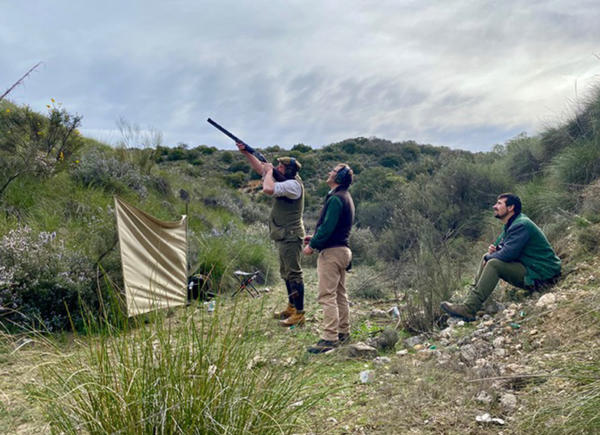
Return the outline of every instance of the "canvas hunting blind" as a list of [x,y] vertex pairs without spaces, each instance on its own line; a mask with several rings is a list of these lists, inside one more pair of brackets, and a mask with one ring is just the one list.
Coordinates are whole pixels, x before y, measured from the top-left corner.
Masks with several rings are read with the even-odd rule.
[[115,210],[123,272],[123,277],[128,317],[162,308],[176,307],[187,303],[187,218],[184,214],[179,221],[173,222],[161,221],[115,196]]

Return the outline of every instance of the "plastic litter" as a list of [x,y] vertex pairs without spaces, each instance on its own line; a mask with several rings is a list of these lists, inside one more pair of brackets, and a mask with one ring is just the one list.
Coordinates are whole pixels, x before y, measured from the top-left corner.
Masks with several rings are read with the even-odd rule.
[[374,379],[374,372],[371,370],[366,370],[361,372],[360,371],[359,377],[360,375],[360,381],[363,383],[369,383],[373,381]]

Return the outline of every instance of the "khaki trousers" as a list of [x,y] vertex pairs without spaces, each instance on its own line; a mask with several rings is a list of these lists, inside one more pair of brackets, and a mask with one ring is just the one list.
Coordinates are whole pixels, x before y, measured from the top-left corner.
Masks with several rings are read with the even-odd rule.
[[349,321],[349,303],[345,286],[345,281],[346,269],[350,262],[352,257],[351,249],[345,247],[333,247],[322,250],[318,256],[317,265],[317,271],[319,283],[318,303],[323,307],[322,339],[330,341],[338,341],[338,333],[349,333],[350,326]]

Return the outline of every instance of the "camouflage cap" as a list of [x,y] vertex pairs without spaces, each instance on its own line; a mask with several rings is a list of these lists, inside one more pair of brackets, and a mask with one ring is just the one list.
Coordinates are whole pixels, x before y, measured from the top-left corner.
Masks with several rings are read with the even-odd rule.
[[282,165],[289,166],[292,162],[296,164],[295,165],[297,170],[300,170],[302,166],[298,160],[293,157],[289,157],[285,156],[287,157],[281,157],[277,158],[278,162],[284,164]]

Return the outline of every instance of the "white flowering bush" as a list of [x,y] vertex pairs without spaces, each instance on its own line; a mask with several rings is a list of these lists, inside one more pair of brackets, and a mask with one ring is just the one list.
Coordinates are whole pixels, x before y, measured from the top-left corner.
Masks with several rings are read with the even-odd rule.
[[0,322],[7,326],[42,328],[50,331],[68,328],[70,324],[69,315],[76,324],[81,318],[81,303],[92,304],[97,298],[93,287],[94,279],[92,263],[85,257],[67,249],[62,241],[58,240],[55,233],[35,232],[27,225],[12,230],[0,239]]

